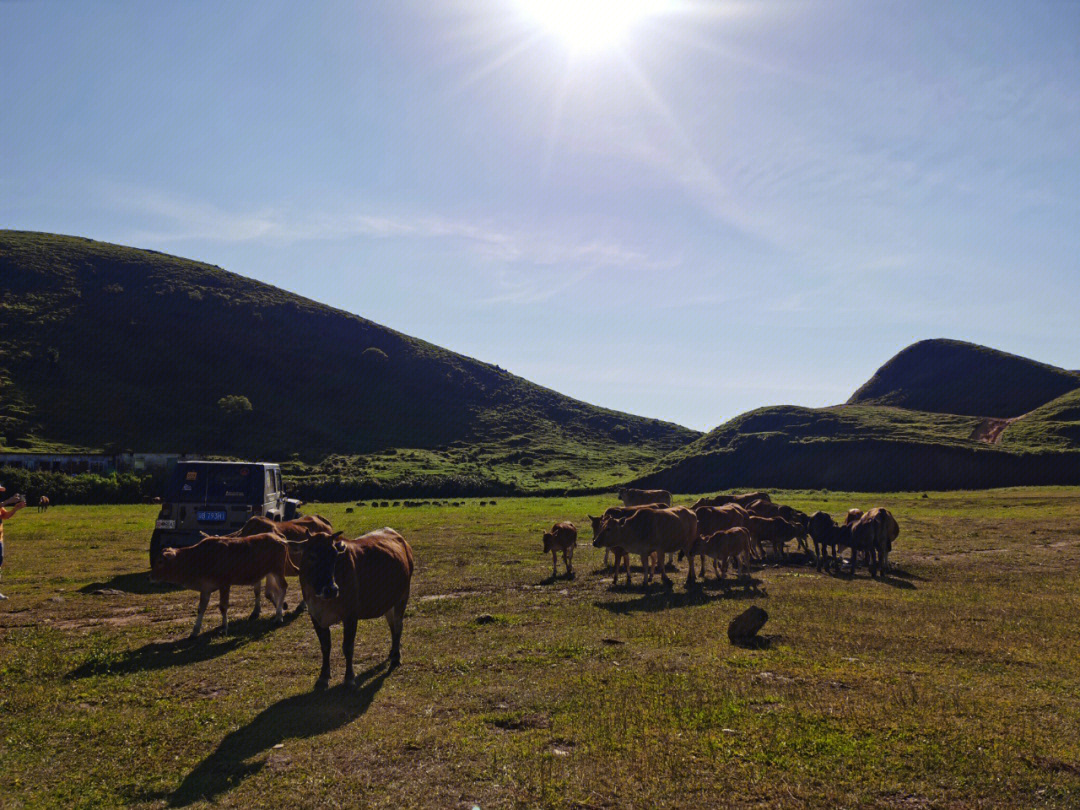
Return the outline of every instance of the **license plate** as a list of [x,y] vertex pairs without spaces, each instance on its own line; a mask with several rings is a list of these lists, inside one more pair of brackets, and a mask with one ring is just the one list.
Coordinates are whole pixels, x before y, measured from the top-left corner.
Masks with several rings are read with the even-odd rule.
[[160,529],[173,530],[176,526],[176,520],[170,520],[160,519],[156,521],[155,528]]
[[196,519],[201,522],[224,522],[226,519],[226,511],[196,511]]

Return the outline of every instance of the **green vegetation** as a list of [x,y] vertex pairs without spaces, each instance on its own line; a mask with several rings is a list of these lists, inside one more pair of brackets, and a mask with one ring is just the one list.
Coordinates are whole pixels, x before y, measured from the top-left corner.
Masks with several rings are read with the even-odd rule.
[[[469,490],[476,482],[497,484],[497,491],[596,489],[639,472],[700,434],[678,426],[595,407],[530,383],[503,370],[395,332],[364,319],[211,266],[154,252],[57,235],[4,231],[0,233],[0,276],[5,281],[0,311],[0,450],[119,449],[292,460],[292,471],[318,489],[330,473],[363,486],[408,488],[419,476],[438,477],[431,485]],[[412,452],[416,465],[402,462]]]
[[[887,505],[898,517],[902,531],[892,557],[898,574],[882,582],[825,575],[796,565],[755,570],[751,587],[707,585],[693,596],[683,590],[643,592],[637,570],[632,587],[613,590],[585,528],[575,560],[578,579],[549,582],[550,558],[541,553],[540,531],[558,519],[584,520],[611,502],[597,497],[500,499],[497,507],[368,509],[323,504],[318,508],[349,534],[389,523],[415,547],[417,570],[405,624],[402,668],[385,673],[389,635],[382,620],[361,623],[357,641],[359,692],[342,691],[341,628],[333,629],[333,687],[313,695],[318,645],[306,614],[278,629],[268,617],[246,623],[252,597],[247,588],[232,593],[231,634],[182,643],[193,623],[197,595],[146,581],[146,548],[156,511],[150,507],[56,508],[43,515],[27,510],[5,525],[7,547],[0,621],[0,804],[29,808],[121,806],[516,808],[683,807],[1071,808],[1080,805],[1080,489],[1041,489],[919,495],[774,492],[778,501],[840,515],[850,506]],[[770,612],[761,650],[730,647],[724,632],[730,619],[753,603]],[[218,627],[213,606],[205,626]]]
[[1064,395],[1029,413],[1012,423],[1001,433],[1000,444],[1007,449],[1051,448],[1060,449],[1069,449],[1080,448],[1080,389]]
[[883,366],[849,399],[849,404],[892,405],[919,411],[1003,418],[1018,417],[1067,392],[1080,388],[1080,374],[982,346],[954,340],[921,340],[900,352]]

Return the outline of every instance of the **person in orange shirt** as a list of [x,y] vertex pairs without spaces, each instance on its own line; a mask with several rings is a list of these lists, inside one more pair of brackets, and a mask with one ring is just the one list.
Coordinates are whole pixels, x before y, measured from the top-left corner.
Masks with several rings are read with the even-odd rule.
[[[26,505],[25,498],[3,507],[0,507],[0,575],[2,575],[4,553],[3,522],[11,518],[15,513]],[[4,600],[8,598],[0,592],[0,600]],[[0,493],[5,492],[5,488],[0,484]]]

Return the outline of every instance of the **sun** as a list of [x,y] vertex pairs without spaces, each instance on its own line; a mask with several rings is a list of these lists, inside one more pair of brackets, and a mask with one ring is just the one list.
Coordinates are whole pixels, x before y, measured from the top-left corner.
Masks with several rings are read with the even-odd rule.
[[625,38],[629,31],[645,18],[662,10],[664,3],[659,0],[517,0],[523,12],[536,23],[561,40],[567,49],[574,54],[594,53],[609,50],[617,45]]

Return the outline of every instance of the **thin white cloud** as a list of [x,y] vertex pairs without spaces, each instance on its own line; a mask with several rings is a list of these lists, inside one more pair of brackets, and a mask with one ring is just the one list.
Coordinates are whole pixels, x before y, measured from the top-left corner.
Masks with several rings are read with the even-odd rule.
[[[549,266],[568,265],[584,269],[607,267],[668,268],[679,259],[659,259],[614,240],[596,237],[571,239],[542,232],[502,228],[486,222],[474,222],[435,215],[389,215],[362,210],[339,212],[296,212],[284,207],[270,207],[244,212],[230,211],[211,204],[180,199],[157,191],[126,187],[112,187],[106,194],[105,204],[117,209],[132,212],[152,222],[150,226],[126,231],[120,239],[137,244],[164,244],[187,241],[232,243],[261,242],[286,243],[337,240],[361,237],[445,240],[461,243],[466,250],[495,262]],[[535,294],[518,289],[509,293],[507,300],[532,299]]]

